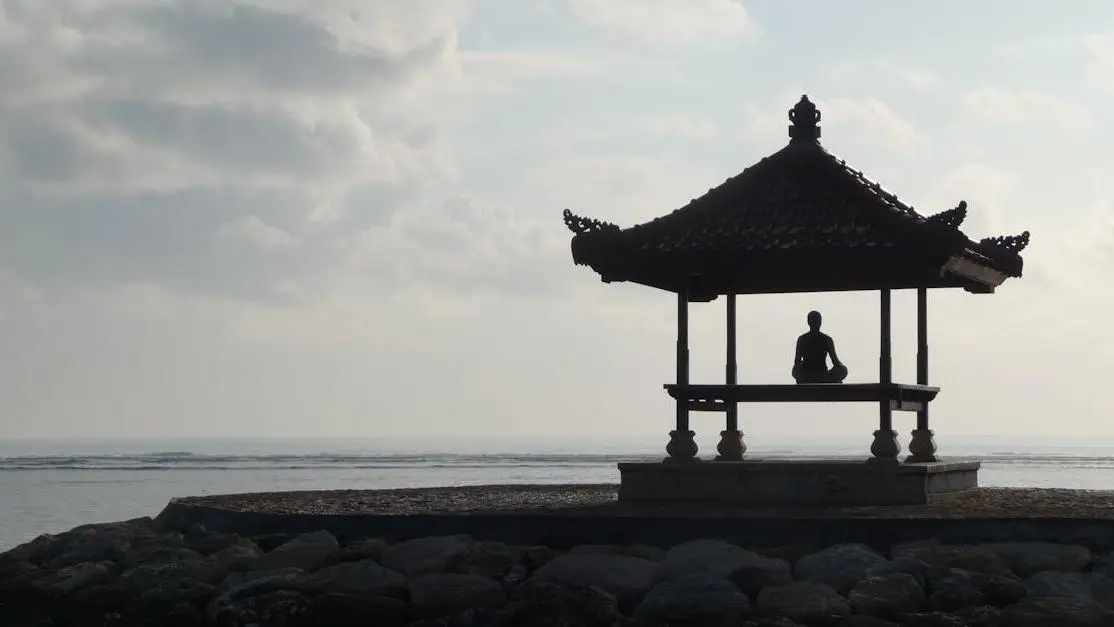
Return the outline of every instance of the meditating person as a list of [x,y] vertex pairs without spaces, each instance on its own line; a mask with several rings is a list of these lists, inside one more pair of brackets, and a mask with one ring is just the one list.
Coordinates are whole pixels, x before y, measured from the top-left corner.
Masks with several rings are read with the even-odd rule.
[[[810,330],[798,338],[796,345],[796,352],[792,374],[798,384],[829,383],[842,383],[849,371],[838,359],[832,338],[820,331],[822,317],[818,311],[810,311],[807,316],[807,322]],[[828,368],[827,359],[830,354],[832,367]]]

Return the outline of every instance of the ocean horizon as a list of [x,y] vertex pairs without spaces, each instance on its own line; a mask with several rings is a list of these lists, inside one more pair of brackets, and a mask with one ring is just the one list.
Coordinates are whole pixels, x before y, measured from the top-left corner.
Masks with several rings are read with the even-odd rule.
[[[156,515],[172,497],[206,494],[298,490],[365,489],[490,484],[545,483],[618,483],[617,461],[659,460],[665,455],[663,438],[569,438],[535,437],[470,438],[389,437],[383,438],[260,438],[70,439],[18,438],[0,439],[0,494],[4,495],[0,518],[0,551],[45,533],[58,533],[82,524]],[[1114,489],[1114,445],[1107,436],[1035,436],[1017,437],[948,435],[940,447],[943,458],[976,458],[983,462],[980,481],[983,486],[1068,488],[1098,490]],[[848,438],[771,436],[752,439],[750,455],[757,458],[866,458],[869,443]],[[702,443],[702,456],[714,455],[714,441]]]

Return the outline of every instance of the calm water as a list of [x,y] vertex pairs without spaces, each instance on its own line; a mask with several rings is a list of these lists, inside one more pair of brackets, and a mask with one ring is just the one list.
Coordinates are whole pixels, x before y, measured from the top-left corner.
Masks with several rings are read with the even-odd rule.
[[[0,551],[42,533],[64,531],[80,524],[156,515],[171,497],[197,494],[319,489],[355,489],[498,483],[617,483],[616,461],[661,459],[662,443],[656,440],[622,442],[530,440],[416,442],[412,440],[228,440],[88,441],[0,440]],[[1108,446],[1099,438],[1014,440],[968,437],[959,444],[949,440],[946,452],[950,456],[983,459],[982,485],[1114,489],[1114,444]],[[765,440],[760,454],[765,457],[865,457],[864,444],[826,440],[789,442]]]

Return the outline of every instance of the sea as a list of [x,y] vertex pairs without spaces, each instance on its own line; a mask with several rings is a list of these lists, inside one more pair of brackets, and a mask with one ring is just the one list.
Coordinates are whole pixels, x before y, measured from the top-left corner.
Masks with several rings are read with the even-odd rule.
[[[617,483],[619,461],[660,460],[663,456],[662,440],[523,438],[331,438],[288,439],[47,440],[41,439],[0,439],[0,552],[44,533],[58,533],[83,524],[157,515],[173,496],[270,491],[391,488],[489,484],[548,483],[552,484]],[[942,457],[981,459],[980,483],[985,486],[1039,487],[1114,490],[1114,438],[1107,436],[1004,438],[1000,436],[951,436],[940,444]],[[764,458],[865,458],[869,442],[784,436],[764,438],[760,447],[752,440],[750,455]]]

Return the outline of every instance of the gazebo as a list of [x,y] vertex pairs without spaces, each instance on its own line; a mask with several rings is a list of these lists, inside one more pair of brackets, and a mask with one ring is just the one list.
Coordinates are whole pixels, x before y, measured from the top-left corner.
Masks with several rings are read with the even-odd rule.
[[[966,202],[931,216],[922,215],[820,145],[820,113],[806,95],[789,111],[789,144],[668,215],[628,228],[564,212],[564,221],[574,235],[570,246],[575,264],[589,266],[606,282],[634,282],[677,294],[676,382],[663,386],[676,401],[676,424],[666,448],[669,464],[697,461],[697,449],[688,417],[692,411],[722,412],[727,416],[715,460],[741,463],[747,450],[738,421],[738,403],[787,402],[876,402],[880,419],[870,448],[872,464],[896,465],[900,452],[891,416],[894,411],[915,411],[917,418],[906,460],[910,465],[938,463],[928,407],[939,391],[928,385],[927,292],[929,288],[960,288],[975,294],[990,294],[1009,277],[1021,277],[1023,264],[1019,253],[1029,244],[1029,234],[972,240],[959,229],[967,214]],[[736,363],[736,301],[737,295],[844,291],[869,290],[880,292],[879,374],[877,383],[738,384]],[[688,303],[710,301],[725,296],[727,325],[725,380],[724,384],[692,384],[689,380]],[[891,292],[900,289],[917,290],[917,384],[894,383],[891,365]]]

